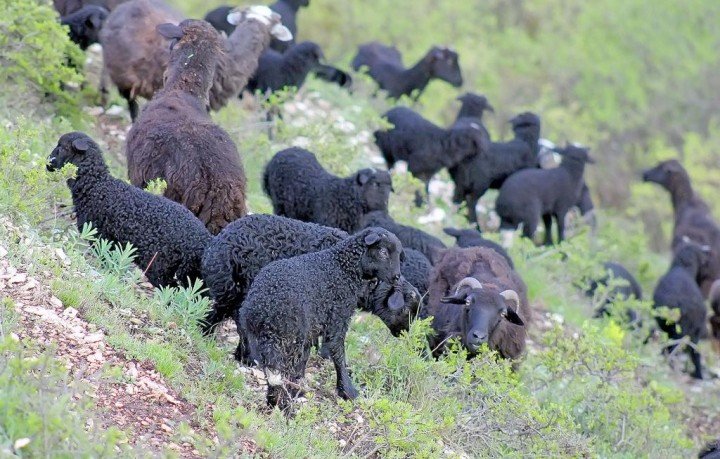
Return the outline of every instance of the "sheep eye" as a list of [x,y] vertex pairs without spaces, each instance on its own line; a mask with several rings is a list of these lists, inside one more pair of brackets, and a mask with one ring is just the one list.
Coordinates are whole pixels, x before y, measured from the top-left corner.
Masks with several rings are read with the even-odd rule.
[[389,258],[389,254],[386,248],[380,248],[378,252],[378,255],[380,259],[385,259]]

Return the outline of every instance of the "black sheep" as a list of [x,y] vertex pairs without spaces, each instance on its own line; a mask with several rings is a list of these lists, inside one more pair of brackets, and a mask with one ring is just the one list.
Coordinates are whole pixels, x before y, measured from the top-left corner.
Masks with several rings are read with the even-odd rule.
[[706,444],[702,451],[698,454],[698,459],[720,459],[720,438],[717,439]]
[[268,162],[263,175],[263,189],[272,202],[275,214],[300,220],[338,228],[351,233],[359,229],[362,216],[369,211],[387,209],[389,195],[392,190],[392,181],[388,172],[371,169],[363,169],[346,178],[341,178],[328,173],[319,163],[314,154],[301,148],[293,147],[279,152]]
[[703,293],[707,296],[712,284],[716,279],[720,279],[720,228],[713,217],[709,207],[693,189],[690,178],[687,172],[677,160],[668,160],[660,163],[652,169],[646,170],[643,174],[643,181],[657,183],[670,193],[674,212],[674,226],[671,247],[675,250],[688,238],[697,243],[710,246],[712,251],[707,269],[703,270],[703,277],[700,282]]
[[511,268],[514,269],[514,264],[511,258],[505,249],[500,245],[490,240],[484,238],[479,230],[475,229],[444,228],[444,232],[456,239],[456,246],[461,248],[476,247],[482,247],[489,248],[496,251],[505,258]]
[[523,223],[523,236],[532,238],[541,219],[545,226],[545,244],[550,246],[553,242],[551,229],[553,217],[558,228],[558,242],[564,241],[565,216],[576,202],[583,183],[584,164],[593,162],[586,148],[569,145],[560,152],[564,156],[561,165],[553,169],[524,169],[510,176],[502,185],[494,207],[501,220],[501,230],[513,230]]
[[392,233],[378,228],[370,228],[353,235],[329,249],[274,262],[262,269],[255,279],[240,310],[238,322],[246,335],[251,358],[268,373],[268,404],[286,408],[288,401],[283,383],[285,379],[295,386],[304,375],[311,348],[320,336],[329,352],[336,369],[338,394],[345,399],[355,399],[358,393],[351,381],[345,358],[345,338],[352,315],[358,303],[365,281],[373,279],[393,284],[400,278],[400,266],[402,255],[402,245]]
[[252,92],[259,90],[263,92],[280,90],[287,87],[301,88],[309,72],[318,66],[323,55],[319,46],[312,42],[304,42],[292,46],[283,53],[270,49],[265,50],[260,57],[256,73],[248,82],[247,89]]
[[357,53],[352,62],[353,70],[358,71],[363,67],[367,67],[368,73],[378,84],[381,89],[386,90],[390,98],[398,98],[404,95],[410,96],[416,89],[415,100],[419,98],[431,79],[441,79],[458,88],[463,84],[463,80],[458,60],[458,54],[449,48],[441,47],[432,47],[419,62],[410,68],[405,68],[402,62],[402,57],[397,48],[386,46],[377,42],[371,42],[360,46]]
[[515,172],[521,169],[535,167],[537,163],[538,142],[540,134],[540,118],[529,111],[518,115],[509,121],[513,124],[514,139],[508,142],[490,142],[487,149],[480,150],[478,154],[471,156],[448,170],[456,188],[454,194],[453,201],[458,205],[464,200],[467,206],[468,218],[470,224],[478,225],[477,215],[475,207],[479,199],[490,189],[499,189],[506,179]]
[[77,217],[77,226],[80,231],[87,222],[97,230],[97,236],[121,245],[132,244],[136,249],[135,264],[146,273],[149,282],[156,287],[183,285],[200,277],[202,252],[212,237],[200,221],[186,208],[165,198],[151,194],[112,177],[103,159],[99,146],[85,134],[78,132],[71,132],[60,137],[57,145],[48,158],[47,170],[52,171],[57,170],[70,163],[78,167],[76,177],[68,180]]
[[[427,120],[409,108],[403,107],[394,107],[382,116],[394,126],[388,130],[379,130],[374,133],[375,141],[387,164],[388,168],[392,168],[397,161],[406,161],[411,174],[425,183],[425,191],[428,195],[429,180],[443,168],[451,168],[465,159],[476,155],[478,151],[487,148],[479,124],[472,123],[448,129],[444,129]],[[422,199],[418,193],[416,204],[421,205]]]
[[69,38],[83,50],[85,50],[91,45],[99,42],[99,34],[103,24],[109,13],[109,11],[103,7],[95,5],[86,5],[79,10],[65,16],[61,17],[61,24],[69,27]]
[[437,251],[446,248],[445,244],[439,239],[417,228],[397,223],[386,211],[372,211],[363,216],[362,220],[361,227],[365,228],[372,227],[382,227],[395,234],[405,247],[416,250],[424,255],[427,259],[432,261]]
[[[653,295],[654,308],[667,307],[671,309],[679,309],[680,318],[677,323],[661,317],[656,318],[659,327],[666,332],[671,340],[678,340],[687,335],[692,343],[687,349],[694,366],[693,377],[699,379],[703,378],[702,374],[701,357],[697,347],[700,340],[707,337],[707,310],[704,298],[697,282],[708,259],[708,249],[693,243],[685,243],[677,249],[669,270],[658,282]],[[675,350],[676,344],[671,344],[665,350],[670,351]]]
[[[214,301],[213,309],[205,322],[204,332],[209,332],[213,326],[228,317],[235,316],[254,279],[262,268],[274,261],[328,249],[349,236],[341,230],[273,215],[253,214],[234,221],[212,240],[205,250],[202,260],[202,275],[210,296]],[[379,316],[395,336],[409,327],[409,316],[416,314],[420,295],[410,282],[423,278],[423,270],[416,258],[422,254],[411,253],[406,259],[410,264],[403,263],[402,270],[407,279],[398,285],[373,282],[368,282],[358,307]],[[398,303],[401,299],[398,293],[402,293],[403,304]],[[239,360],[244,360],[244,356],[237,356]]]
[[[592,298],[600,285],[608,286],[611,279],[623,281],[625,285],[615,285],[605,292],[606,296],[604,303],[599,306],[593,315],[597,318],[609,315],[608,306],[617,300],[624,301],[633,298],[638,300],[642,300],[642,290],[639,284],[632,274],[621,264],[613,262],[606,262],[603,265],[605,275],[599,278],[591,280],[589,287],[586,292],[587,296]],[[639,318],[636,311],[629,309],[627,311],[627,318],[631,324],[636,324]]]

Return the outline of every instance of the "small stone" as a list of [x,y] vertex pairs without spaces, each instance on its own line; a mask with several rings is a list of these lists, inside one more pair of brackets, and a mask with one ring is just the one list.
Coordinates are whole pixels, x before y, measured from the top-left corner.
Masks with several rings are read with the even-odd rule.
[[104,112],[108,116],[116,117],[120,116],[124,114],[124,109],[118,105],[113,105]]
[[84,109],[85,113],[95,117],[100,115],[104,113],[104,109],[102,107],[98,106],[93,106],[95,107],[85,107]]
[[83,340],[87,343],[93,343],[101,341],[104,339],[104,335],[102,331],[88,335]]
[[28,445],[31,441],[29,438],[20,438],[14,442],[13,447],[16,451],[21,449]]
[[163,423],[160,426],[162,430],[169,433],[173,432],[172,428],[167,425]]
[[0,246],[0,258],[4,258],[8,253],[8,251],[2,246]]

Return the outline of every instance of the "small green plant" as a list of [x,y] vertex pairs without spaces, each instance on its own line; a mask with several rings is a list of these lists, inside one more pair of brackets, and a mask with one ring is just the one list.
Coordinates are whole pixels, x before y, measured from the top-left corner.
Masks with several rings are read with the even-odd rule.
[[202,281],[197,279],[186,288],[166,287],[155,290],[155,302],[164,310],[167,321],[173,321],[184,328],[193,330],[196,329],[201,320],[205,318],[211,309],[209,297],[203,295],[204,291]]
[[155,178],[157,179],[150,180],[145,188],[145,190],[153,194],[157,195],[162,196],[167,188],[167,183],[164,179],[160,178]]

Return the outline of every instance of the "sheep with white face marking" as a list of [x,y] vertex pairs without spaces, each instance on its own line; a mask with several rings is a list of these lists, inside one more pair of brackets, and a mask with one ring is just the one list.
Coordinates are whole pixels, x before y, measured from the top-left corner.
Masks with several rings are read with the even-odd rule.
[[295,385],[303,377],[311,348],[321,336],[336,368],[338,394],[345,399],[355,399],[358,393],[351,381],[345,358],[345,338],[351,318],[363,289],[364,282],[371,279],[391,283],[397,282],[400,277],[402,245],[392,233],[380,228],[371,228],[353,235],[329,249],[274,262],[262,269],[255,279],[240,310],[239,323],[247,338],[251,358],[269,374],[267,404],[286,408],[289,401],[283,379]]
[[428,305],[420,317],[433,317],[432,327],[436,333],[428,338],[433,355],[437,357],[445,351],[447,340],[458,337],[470,356],[475,355],[482,344],[487,343],[490,349],[495,350],[504,358],[517,359],[524,352],[528,326],[532,315],[527,297],[527,288],[518,274],[512,270],[503,257],[492,249],[475,247],[466,249],[450,248],[439,255],[430,277]]
[[293,147],[278,152],[267,164],[263,176],[263,189],[272,202],[275,214],[300,220],[338,228],[351,233],[361,228],[361,218],[365,213],[375,210],[387,210],[389,195],[392,190],[392,180],[387,170],[363,169],[345,178],[338,177],[327,172],[317,160],[314,154],[301,148]]

